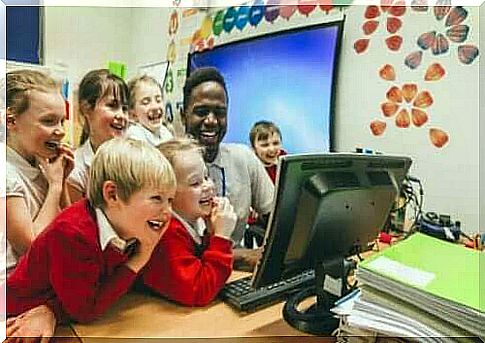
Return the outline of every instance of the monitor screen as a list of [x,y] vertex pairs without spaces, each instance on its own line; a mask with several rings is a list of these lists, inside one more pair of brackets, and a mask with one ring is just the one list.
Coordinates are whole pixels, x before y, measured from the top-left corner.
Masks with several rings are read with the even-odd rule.
[[228,127],[224,141],[249,144],[249,132],[254,123],[261,120],[267,120],[275,122],[281,130],[283,141],[283,148],[290,153],[315,152],[327,152],[333,149],[332,126],[334,87],[342,27],[342,20],[328,24],[308,27],[256,37],[219,46],[211,50],[189,54],[188,72],[200,67],[211,66],[216,67],[225,78],[229,98]]
[[280,157],[278,168],[276,195],[265,236],[263,256],[257,266],[253,278],[253,286],[258,287],[268,285],[314,267],[317,262],[346,257],[368,250],[370,243],[375,241],[387,218],[411,163],[410,158],[406,157],[377,155],[328,153],[330,154],[305,154],[284,156]]

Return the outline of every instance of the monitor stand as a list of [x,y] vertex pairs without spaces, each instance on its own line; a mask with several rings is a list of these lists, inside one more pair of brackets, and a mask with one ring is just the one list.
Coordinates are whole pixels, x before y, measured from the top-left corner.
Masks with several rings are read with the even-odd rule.
[[[351,289],[347,288],[347,277],[350,269],[349,262],[343,258],[339,258],[334,260],[317,263],[315,269],[315,286],[307,288],[291,296],[284,305],[283,312],[283,316],[287,323],[298,330],[304,332],[317,335],[330,335],[339,327],[339,320],[330,310],[333,306],[335,301],[349,293]],[[298,310],[299,303],[312,296],[316,296],[317,300],[313,305],[303,311]],[[339,289],[335,289],[333,294],[325,290],[325,281],[326,277],[330,277]]]

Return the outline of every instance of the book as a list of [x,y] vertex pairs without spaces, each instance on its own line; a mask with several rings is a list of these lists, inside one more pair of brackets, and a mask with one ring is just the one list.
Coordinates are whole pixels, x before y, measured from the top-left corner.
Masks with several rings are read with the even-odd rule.
[[371,257],[359,265],[357,275],[359,282],[364,285],[388,294],[398,299],[412,304],[422,310],[478,336],[485,337],[484,321],[485,323],[485,283],[481,282],[480,265],[485,265],[485,254],[479,251],[468,249],[462,246],[434,238],[420,233],[416,233],[407,239]]

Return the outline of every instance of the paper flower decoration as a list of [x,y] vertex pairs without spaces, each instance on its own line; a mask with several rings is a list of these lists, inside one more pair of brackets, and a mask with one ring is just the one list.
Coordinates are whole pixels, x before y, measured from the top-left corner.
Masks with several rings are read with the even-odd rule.
[[[365,21],[362,26],[362,30],[364,35],[368,36],[374,33],[378,28],[381,23],[385,23],[387,32],[391,35],[384,40],[389,50],[394,51],[398,51],[402,44],[403,39],[400,35],[396,34],[400,29],[402,25],[400,17],[404,15],[406,11],[405,1],[400,0],[396,1],[390,0],[383,0],[380,7],[375,5],[367,6],[364,15]],[[369,38],[361,38],[354,42],[354,50],[359,54],[366,51],[370,42]]]
[[[421,63],[422,52],[429,50],[435,56],[445,55],[449,50],[451,45],[463,43],[467,40],[470,27],[464,23],[468,15],[468,11],[464,8],[460,6],[452,7],[448,5],[438,5],[432,8],[436,20],[443,23],[443,30],[439,31],[434,30],[422,33],[417,40],[417,45],[421,50],[410,53],[405,59],[405,65],[412,69],[417,68]],[[475,45],[468,44],[458,46],[458,57],[460,62],[464,64],[471,64],[479,54],[479,50]]]

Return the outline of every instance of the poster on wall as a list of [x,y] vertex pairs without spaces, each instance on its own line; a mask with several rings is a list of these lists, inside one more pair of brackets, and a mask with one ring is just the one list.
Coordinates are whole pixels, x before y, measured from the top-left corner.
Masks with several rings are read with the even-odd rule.
[[162,62],[158,62],[141,66],[138,69],[138,73],[139,75],[143,75],[145,74],[153,77],[158,81],[160,85],[164,86],[164,81],[166,76],[169,64],[168,60]]

